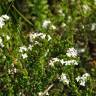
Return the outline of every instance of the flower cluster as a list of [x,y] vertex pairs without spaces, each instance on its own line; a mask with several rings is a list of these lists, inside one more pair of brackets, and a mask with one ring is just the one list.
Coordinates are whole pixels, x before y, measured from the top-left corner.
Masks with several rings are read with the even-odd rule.
[[78,62],[75,60],[70,60],[64,61],[63,59],[59,61],[61,62],[62,66],[63,64],[67,66],[68,65],[78,65]]
[[0,18],[0,28],[1,28],[5,25],[5,21],[9,20],[9,15],[8,17],[5,13],[5,15],[2,15]]
[[27,58],[28,56],[26,52],[30,50],[31,52],[33,47],[30,43],[28,47],[27,47],[24,45],[20,47],[19,48],[19,52],[22,53],[21,56],[23,59]]
[[47,28],[48,26],[51,22],[50,20],[44,20],[42,26],[43,28]]
[[72,48],[69,48],[67,51],[66,55],[69,57],[76,57],[78,53],[76,49]]
[[30,33],[29,36],[30,42],[32,42],[37,38],[45,39],[47,36],[49,42],[51,40],[51,36],[49,35],[47,35],[43,33]]
[[17,70],[14,66],[14,64],[11,65],[12,68],[10,69],[8,69],[8,73],[11,74],[17,73]]
[[89,6],[86,4],[85,5],[84,3],[83,8],[85,14],[91,10]]
[[50,28],[54,30],[56,29],[56,26],[52,24],[53,23],[49,20],[44,20],[42,26],[42,27],[46,29],[46,27],[47,29],[50,24]]
[[65,61],[62,59],[56,58],[52,58],[49,62],[50,67],[51,66],[55,66],[53,65],[57,62],[60,62],[61,64],[66,66],[69,65],[78,65],[78,62],[77,61],[73,59],[74,60],[69,60]]
[[0,38],[0,46],[2,49],[5,45],[4,44],[4,39],[3,38],[5,38],[5,40],[9,41],[10,40],[10,36],[9,35],[5,35],[3,34]]
[[61,16],[65,16],[65,15],[62,9],[59,9],[58,12]]
[[26,53],[27,49],[26,46],[23,46],[19,48],[19,52],[24,52],[25,51]]
[[69,83],[69,81],[65,73],[62,73],[59,79],[61,79],[59,80],[63,82],[63,83],[68,85]]
[[19,48],[19,52],[23,53],[21,55],[23,59],[27,58],[28,57],[26,53],[25,53],[28,49],[27,50],[26,46],[23,46]]
[[81,86],[85,86],[85,84],[87,80],[90,76],[90,74],[88,73],[86,73],[81,76],[76,77],[76,81],[80,83]]
[[61,60],[58,58],[52,58],[49,62],[50,67],[51,66],[54,66],[54,63],[59,62]]

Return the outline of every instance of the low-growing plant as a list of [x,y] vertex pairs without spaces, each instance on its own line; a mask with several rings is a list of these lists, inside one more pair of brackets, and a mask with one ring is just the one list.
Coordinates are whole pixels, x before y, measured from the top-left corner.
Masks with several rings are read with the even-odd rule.
[[96,75],[95,77],[96,71],[96,50],[94,46],[94,49],[91,45],[96,45],[96,35],[95,37],[96,29],[96,20],[95,16],[96,16],[95,12],[96,8],[96,0],[89,1],[85,0],[77,0],[79,1],[73,0],[45,0],[20,0],[22,1],[14,0],[5,0],[1,2],[0,11],[0,96],[48,96],[46,95],[53,96],[96,96]]

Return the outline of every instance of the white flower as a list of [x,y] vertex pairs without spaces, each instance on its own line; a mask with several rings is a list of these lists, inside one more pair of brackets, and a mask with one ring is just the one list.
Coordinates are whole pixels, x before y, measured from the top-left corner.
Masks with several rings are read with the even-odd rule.
[[96,27],[96,23],[92,23],[91,30],[92,31],[94,31]]
[[69,61],[64,61],[64,63],[66,66],[69,65],[78,65],[78,62],[75,60],[67,60]]
[[51,22],[50,20],[44,20],[42,26],[43,28],[47,28],[48,26]]
[[41,39],[45,39],[46,35],[47,34],[42,33],[38,33],[37,37],[41,37]]
[[11,70],[9,69],[8,68],[8,73],[11,74]]
[[22,94],[22,92],[19,92],[19,96],[23,95]]
[[6,56],[4,54],[3,59],[6,59]]
[[46,35],[44,34],[40,36],[42,39],[45,39]]
[[86,12],[90,11],[90,8],[86,3],[84,6],[83,4],[84,13],[88,13]]
[[39,42],[37,41],[36,40],[34,44],[36,45],[39,45]]
[[69,48],[67,51],[66,55],[69,57],[76,57],[78,53],[76,52],[78,51],[73,48]]
[[57,11],[61,14],[59,15],[65,16],[65,15],[61,9]]
[[0,46],[3,47],[4,47],[4,46],[1,36],[0,38]]
[[49,51],[49,49],[48,49],[45,54],[44,56],[48,56],[47,55]]
[[60,60],[57,58],[52,58],[53,61],[58,62]]
[[65,27],[67,25],[64,23],[62,23],[62,27]]
[[23,55],[22,53],[22,58],[25,59],[29,56],[25,53]]
[[48,41],[50,41],[52,39],[50,35],[46,35],[48,36]]
[[30,34],[30,36],[33,40],[34,39],[37,37],[37,33],[32,33],[34,34]]
[[67,79],[66,74],[62,73],[60,77],[60,81],[64,82],[63,83],[68,85],[69,84],[69,80]]
[[4,18],[0,17],[0,22],[4,22]]
[[39,92],[38,95],[41,96],[43,93],[44,92]]
[[55,25],[51,25],[51,27],[54,31],[56,28],[56,26]]
[[57,58],[51,58],[53,59],[49,61],[49,65],[52,66],[54,66],[54,63],[61,61]]
[[32,50],[32,47],[34,47],[30,44],[29,43],[28,49],[31,50]]
[[7,20],[9,20],[9,16],[5,14],[5,15],[0,16]]
[[85,83],[87,83],[83,80],[81,80],[80,83],[81,86],[85,86]]
[[46,35],[47,37],[49,42],[50,39],[51,41],[51,36],[49,35],[43,34],[45,33],[31,33],[30,32],[29,37],[30,42],[32,42],[37,38],[46,39]]
[[69,23],[72,19],[72,17],[70,16],[68,16],[68,21]]
[[86,73],[82,75],[82,79],[86,79],[91,76],[90,75],[89,73],[88,73]]
[[82,53],[86,51],[84,50],[86,49],[82,48],[77,51],[80,53]]
[[62,14],[64,12],[61,10],[61,9],[57,11]]
[[30,33],[29,36],[30,42],[32,42],[38,37],[42,38],[40,39],[45,39],[46,38],[46,34],[42,33]]
[[2,47],[4,47],[4,44],[2,42],[0,45]]
[[5,24],[3,21],[0,21],[0,28],[2,29]]
[[61,58],[60,62],[62,65],[66,62],[62,59]]
[[21,48],[20,46],[19,52],[27,51],[27,50],[26,46],[22,46]]
[[84,25],[81,26],[83,30],[85,27]]
[[0,43],[2,43],[2,38],[0,36]]
[[30,32],[29,37],[30,42],[34,42],[33,41],[37,36],[38,38],[38,33],[31,33]]
[[16,67],[15,69],[14,67],[14,73],[18,72],[17,71]]
[[49,93],[47,91],[46,95],[49,96]]
[[50,66],[53,67],[54,67],[54,61],[50,60],[49,63]]
[[87,80],[90,76],[90,74],[88,73],[86,73],[81,76],[82,77],[79,76],[75,78],[77,82],[79,82],[81,86],[85,86],[85,84]]
[[78,83],[81,79],[81,77],[79,75],[77,78],[76,76],[76,80]]
[[6,38],[8,40],[10,40],[10,36],[7,35]]
[[6,14],[4,16],[3,14],[0,18],[0,28],[2,28],[5,24],[4,20],[5,21],[9,19],[9,18]]

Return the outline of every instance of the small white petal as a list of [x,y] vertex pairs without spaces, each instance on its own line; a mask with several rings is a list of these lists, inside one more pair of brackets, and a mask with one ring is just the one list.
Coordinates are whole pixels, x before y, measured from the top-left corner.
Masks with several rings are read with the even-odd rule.
[[81,80],[80,84],[81,86],[85,86],[85,81]]
[[48,35],[48,41],[50,41],[52,39],[50,35]]
[[96,27],[96,23],[92,23],[91,30],[92,31],[94,31]]
[[60,81],[64,82],[63,83],[68,85],[69,84],[69,80],[67,79],[66,74],[62,73],[60,77]]
[[39,92],[38,95],[41,96],[43,93],[44,92]]
[[0,21],[0,28],[2,29],[5,24],[3,21]]
[[19,52],[27,51],[27,50],[26,46],[22,46],[21,48],[20,46]]
[[54,31],[56,28],[56,26],[52,25],[51,26],[51,27]]
[[7,34],[6,39],[9,40],[10,40],[10,38]]
[[43,28],[47,28],[48,26],[51,22],[50,20],[44,20],[42,26]]
[[69,48],[67,51],[66,55],[69,57],[76,57],[78,53],[76,52],[78,51],[73,48]]
[[9,20],[9,16],[5,14],[6,15],[2,15],[2,19],[3,18],[7,20]]
[[79,75],[76,79],[77,83],[78,82],[82,79],[81,78]]
[[23,55],[22,53],[22,58],[25,59],[28,57],[26,53],[24,53]]

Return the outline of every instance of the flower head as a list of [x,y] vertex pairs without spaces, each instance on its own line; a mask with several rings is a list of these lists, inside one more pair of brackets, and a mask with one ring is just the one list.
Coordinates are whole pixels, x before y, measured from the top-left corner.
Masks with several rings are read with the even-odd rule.
[[9,20],[9,16],[5,14],[6,15],[2,15],[2,18],[6,19],[4,20]]
[[66,55],[69,57],[76,57],[78,53],[77,54],[77,50],[73,48],[69,48],[67,51]]
[[8,17],[5,13],[5,15],[2,15],[0,18],[0,28],[3,28],[4,24],[5,26],[5,21],[9,19],[9,15]]
[[81,76],[76,77],[76,81],[80,83],[79,84],[82,86],[85,86],[86,80],[87,82],[88,77],[90,77],[90,74],[88,73],[86,73]]
[[6,38],[8,40],[10,40],[10,36],[7,35]]
[[25,59],[29,56],[25,53],[21,55],[23,59]]
[[50,20],[44,20],[42,26],[43,28],[47,28],[48,26],[51,22]]
[[59,79],[61,79],[59,80],[63,82],[63,83],[68,85],[69,84],[69,80],[67,78],[65,73],[62,73]]
[[27,51],[27,50],[26,46],[22,46],[21,48],[20,46],[19,52]]
[[5,21],[4,23],[1,19],[0,22],[0,28],[1,28],[5,25]]

